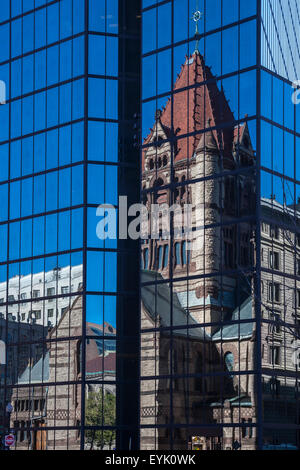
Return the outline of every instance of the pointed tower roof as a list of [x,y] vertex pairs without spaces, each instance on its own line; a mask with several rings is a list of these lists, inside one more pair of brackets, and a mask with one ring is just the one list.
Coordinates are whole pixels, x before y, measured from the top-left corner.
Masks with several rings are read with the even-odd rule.
[[[226,99],[223,90],[218,88],[216,79],[212,74],[210,68],[206,66],[202,55],[196,50],[193,55],[186,57],[186,61],[183,65],[173,88],[172,98],[169,98],[165,107],[160,114],[160,121],[164,128],[168,129],[170,136],[175,135],[178,139],[174,157],[176,161],[180,160],[191,159],[195,152],[199,144],[202,134],[193,135],[188,137],[186,135],[207,129],[207,124],[209,119],[211,129],[226,123],[234,121],[234,117]],[[213,130],[212,133],[217,146],[218,150],[223,152],[224,156],[230,157],[232,151],[233,139],[233,126],[224,126],[220,131]],[[150,143],[153,137],[153,129],[150,134],[145,140],[144,144]]]
[[[206,132],[201,135],[199,143],[196,150],[196,153],[205,152],[209,152],[214,153],[218,151],[218,147],[213,131],[210,129],[210,130]],[[207,128],[210,128],[211,122],[211,119],[209,118],[206,125]]]

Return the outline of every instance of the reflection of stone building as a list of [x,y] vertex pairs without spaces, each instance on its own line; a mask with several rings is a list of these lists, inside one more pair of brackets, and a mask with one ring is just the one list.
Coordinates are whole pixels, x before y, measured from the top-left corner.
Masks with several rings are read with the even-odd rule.
[[[70,449],[80,449],[80,433],[82,377],[82,346],[80,337],[82,336],[82,296],[77,296],[70,309],[64,312],[57,326],[50,331],[47,338],[47,353],[32,367],[28,367],[18,380],[19,388],[15,387],[12,399],[14,410],[11,416],[11,423],[17,434],[17,440],[16,449],[45,449],[49,450]],[[102,389],[106,392],[115,394],[114,385],[102,385],[103,380],[115,381],[115,359],[116,355],[115,340],[116,329],[106,323],[102,325],[87,322],[86,365],[85,370],[86,378],[89,382],[86,392]],[[104,341],[103,335],[112,338]],[[64,429],[50,429],[55,427]],[[71,427],[77,429],[67,429]]]
[[[262,199],[261,206],[264,221],[261,227],[261,261],[262,265],[261,284],[262,307],[261,311],[263,320],[262,329],[262,389],[264,404],[263,412],[266,425],[265,436],[266,444],[277,444],[286,443],[300,445],[300,433],[299,429],[300,417],[298,402],[299,398],[298,383],[299,379],[300,313],[300,284],[299,280],[300,270],[300,238],[297,232],[300,222],[300,204],[290,206],[282,205],[274,199]],[[274,422],[278,423],[278,427],[272,428]]]
[[[174,425],[177,433],[173,438],[175,448],[186,449],[192,437],[198,436],[203,448],[232,448],[235,442],[241,444],[243,449],[254,449],[256,445],[256,402],[257,398],[253,372],[256,366],[255,319],[252,271],[255,258],[254,247],[256,194],[254,173],[255,155],[247,122],[236,127],[232,124],[234,118],[223,92],[219,90],[215,79],[199,53],[195,52],[184,64],[174,86],[174,93],[164,109],[156,113],[154,126],[144,143],[143,160],[143,186],[144,202],[149,208],[151,204],[193,204],[191,224],[194,230],[192,250],[188,252],[186,236],[164,239],[162,231],[158,240],[145,240],[142,247],[142,265],[145,270],[144,281],[150,284],[142,289],[142,329],[151,331],[142,335],[142,366],[141,425]],[[267,369],[263,395],[266,420],[283,422],[296,411],[295,378],[276,379],[282,369],[295,372],[295,365],[287,366],[283,358],[294,335],[280,336],[276,328],[274,303],[293,298],[293,290],[281,292],[280,300],[277,291],[285,289],[271,272],[262,293],[262,305],[269,304],[269,316],[262,310],[269,323],[262,327],[262,360]],[[281,269],[277,258],[285,258],[284,230],[272,228],[274,212],[269,214],[271,229],[271,239],[262,239],[269,270]],[[167,428],[155,429],[142,429],[141,446],[145,449],[168,449],[170,436]],[[276,383],[290,382],[290,396],[282,389],[282,415],[276,404]],[[294,275],[295,252],[290,244],[289,266],[284,269]],[[284,437],[282,442],[295,443],[295,431]],[[280,233],[283,238],[274,242],[274,233]],[[269,203],[262,201],[263,217]],[[281,308],[279,319],[286,320],[286,316]],[[171,276],[174,282],[167,284],[163,281]],[[274,244],[281,253],[274,255]],[[280,341],[282,350],[280,359],[278,349]],[[159,327],[164,327],[162,331],[150,332]],[[290,322],[295,325],[295,319],[290,315]],[[162,378],[171,374],[176,379]],[[283,404],[287,399],[289,411]],[[173,327],[173,335],[167,330]],[[189,374],[200,376],[189,378]],[[149,220],[149,234],[152,227]]]
[[[47,334],[47,329],[40,325],[21,324],[15,321],[7,321],[2,318],[0,320],[0,338],[3,342],[5,359],[4,363],[0,363],[0,383],[1,387],[0,394],[0,426],[2,423],[2,418],[4,414],[4,409],[11,400],[13,386],[17,381],[19,376],[23,374],[29,364],[36,364],[39,360],[43,353],[43,346],[42,342]],[[3,388],[6,383],[6,390]]]
[[[168,284],[161,283],[156,286],[150,285],[142,288],[142,330],[151,330],[142,334],[142,374],[144,378],[141,387],[141,425],[168,425],[170,421],[170,398],[172,389],[172,403],[174,424],[179,426],[173,438],[175,449],[187,449],[192,436],[201,436],[207,449],[217,449],[221,447],[231,447],[235,438],[241,440],[244,448],[252,448],[254,444],[252,433],[246,426],[242,438],[239,432],[234,437],[232,428],[228,428],[228,435],[223,436],[222,427],[216,424],[243,422],[251,424],[253,417],[253,388],[252,377],[232,377],[226,373],[229,366],[228,361],[232,361],[232,370],[237,370],[240,362],[240,370],[251,370],[253,357],[253,323],[244,323],[241,327],[238,323],[225,326],[212,335],[208,334],[182,306],[175,291],[172,297]],[[146,449],[168,449],[170,436],[167,428],[155,429],[141,429],[141,448]],[[243,320],[252,319],[252,304],[250,298],[242,306],[231,314],[228,320],[233,321],[239,316]],[[149,283],[163,280],[157,273],[146,271],[143,276],[143,281]],[[173,335],[170,335],[170,320],[172,314]],[[153,328],[163,327],[162,332],[153,332]],[[169,379],[170,374],[174,375],[174,379]]]

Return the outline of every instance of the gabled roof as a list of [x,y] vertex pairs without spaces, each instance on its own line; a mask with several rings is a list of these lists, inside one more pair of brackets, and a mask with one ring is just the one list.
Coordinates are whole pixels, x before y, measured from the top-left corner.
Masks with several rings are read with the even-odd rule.
[[[173,104],[170,97],[165,107],[160,114],[159,119],[166,132],[177,137],[206,129],[208,120],[210,120],[210,126],[213,127],[219,126],[224,123],[234,121],[234,117],[226,99],[223,91],[218,88],[216,79],[212,74],[210,68],[206,66],[202,55],[196,52],[192,56],[187,57],[173,88]],[[192,158],[200,140],[201,134],[178,140],[175,161]],[[232,151],[233,141],[233,126],[228,125],[217,131],[215,129],[213,132],[219,150],[223,150],[225,155],[230,156]],[[145,139],[144,144],[150,143],[154,130],[152,129],[149,136]],[[172,109],[173,111],[173,121],[172,118]]]

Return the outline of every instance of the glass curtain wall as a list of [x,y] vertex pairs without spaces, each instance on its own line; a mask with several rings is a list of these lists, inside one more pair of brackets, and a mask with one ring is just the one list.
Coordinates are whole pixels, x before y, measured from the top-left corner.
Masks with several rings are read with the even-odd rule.
[[299,100],[300,52],[297,32],[300,24],[300,12],[298,2],[292,0],[288,2],[265,0],[262,3],[261,47],[262,67],[260,78],[261,82],[261,123],[260,127],[261,171],[261,227],[260,231],[261,243],[260,252],[261,274],[261,284],[259,301],[261,313],[262,414],[263,429],[261,438],[264,448],[299,448],[300,429],[299,400],[299,350],[300,266],[299,262],[300,180],[300,109]]
[[151,450],[174,450],[255,449],[257,437],[257,357],[255,337],[255,244],[257,201],[257,14],[256,3],[242,0],[176,0],[160,2],[143,0],[142,68],[142,200],[148,209],[142,245],[141,338],[141,448]]
[[[136,290],[130,283],[121,282],[129,253],[138,258],[135,245],[119,247],[115,236],[106,240],[98,226],[105,211],[97,209],[100,204],[108,204],[117,214],[119,190],[126,196],[126,178],[138,178],[137,161],[132,153],[128,158],[128,146],[133,136],[134,114],[138,109],[138,82],[134,66],[128,60],[119,60],[130,35],[132,43],[138,44],[136,37],[139,24],[137,2],[131,2],[131,14],[125,2],[116,0],[2,0],[0,16],[0,69],[1,91],[0,122],[0,182],[1,204],[0,229],[1,246],[0,263],[0,338],[6,351],[5,359],[1,361],[0,404],[1,436],[12,429],[16,437],[15,449],[49,450],[70,449],[112,449],[122,440],[116,426],[126,418],[116,416],[117,402],[124,378],[116,386],[117,356],[124,346],[118,338],[119,325],[124,329],[121,318],[125,311],[124,304],[132,305]],[[131,106],[129,110],[124,92],[127,66],[131,69]],[[127,429],[133,448],[137,442]],[[130,129],[125,140],[123,126]],[[132,312],[128,313],[128,323],[132,325]],[[137,276],[132,263],[132,274]],[[134,417],[135,410],[129,407]]]

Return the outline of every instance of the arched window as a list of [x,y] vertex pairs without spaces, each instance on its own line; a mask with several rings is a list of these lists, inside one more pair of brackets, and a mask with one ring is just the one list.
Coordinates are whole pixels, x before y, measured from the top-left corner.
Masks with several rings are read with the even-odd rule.
[[148,269],[149,252],[149,251],[148,247],[147,249],[144,250],[144,269]]
[[227,352],[225,355],[225,364],[228,371],[229,372],[235,371],[234,370],[234,356],[232,352]]
[[168,265],[169,259],[169,247],[167,244],[164,249],[164,253],[163,266],[165,269]]
[[181,264],[180,247],[180,243],[176,243],[175,246],[175,266],[179,266]]
[[187,245],[185,240],[182,244],[182,264],[185,266],[187,263],[187,253],[186,249]]
[[149,167],[151,171],[152,170],[154,169],[154,162],[152,158],[149,163]]
[[168,162],[168,159],[166,155],[164,155],[163,158],[163,166],[167,166]]
[[160,246],[159,249],[158,257],[159,259],[159,264],[158,262],[159,266],[158,266],[160,270],[161,268],[162,270],[163,264],[163,246]]
[[[168,355],[168,374],[172,377],[173,381],[173,388],[175,391],[178,387],[178,379],[173,375],[177,375],[178,371],[177,352],[177,351],[173,349],[174,350],[169,350]],[[170,388],[170,380],[168,380],[168,388]]]

